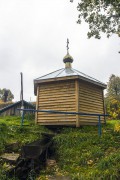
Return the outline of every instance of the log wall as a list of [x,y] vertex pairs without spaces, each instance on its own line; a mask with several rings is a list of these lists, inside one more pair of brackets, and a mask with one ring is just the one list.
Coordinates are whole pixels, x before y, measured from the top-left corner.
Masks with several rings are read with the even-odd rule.
[[[102,88],[99,87],[89,83],[84,83],[86,82],[79,81],[79,112],[89,113],[104,114],[104,105],[103,92]],[[79,115],[79,119],[80,125],[97,125],[98,121],[98,117],[90,116],[82,116],[80,117]],[[102,123],[104,123],[104,119],[102,116],[101,121],[102,119]]]
[[[53,110],[69,112],[74,111],[75,113],[76,109],[76,101],[75,84],[75,80],[68,80],[66,81],[52,82],[44,84],[40,84],[38,90],[39,88],[38,99],[38,105],[37,109],[48,110]],[[37,116],[37,123],[39,123],[42,125],[76,125],[76,115],[70,115],[54,114],[38,112],[36,118]]]

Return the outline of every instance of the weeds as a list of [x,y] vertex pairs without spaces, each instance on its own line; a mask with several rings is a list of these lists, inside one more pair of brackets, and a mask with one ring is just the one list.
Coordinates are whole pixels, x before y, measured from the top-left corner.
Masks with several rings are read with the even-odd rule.
[[[60,134],[55,135],[54,139],[56,150],[56,154],[57,166],[52,169],[48,169],[41,171],[40,176],[41,177],[37,177],[32,170],[29,174],[29,180],[41,179],[45,180],[47,176],[52,175],[62,175],[69,176],[73,180],[104,180],[108,179],[112,180],[116,180],[120,179],[120,140],[119,121],[109,121],[106,126],[101,127],[103,132],[101,137],[98,136],[98,128],[94,126],[85,126],[81,128],[62,128]],[[0,119],[0,153],[4,152],[7,145],[15,142],[19,142],[19,148],[16,150],[19,151],[21,146],[25,144],[41,138],[41,133],[49,130],[42,126],[42,127],[34,124],[34,121],[26,116],[23,127],[20,126],[20,117],[9,117]],[[8,178],[6,179],[5,170],[0,162],[0,179],[5,180],[9,180]]]
[[103,133],[101,137],[98,136],[97,127],[91,127],[89,126],[78,129],[73,128],[63,129],[61,134],[58,135],[54,138],[58,147],[57,152],[58,161],[59,165],[63,171],[65,171],[70,175],[73,180],[83,180],[81,179],[87,180],[92,179],[90,180],[98,179],[102,180],[107,179],[116,180],[120,178],[120,164],[119,166],[120,158],[120,146],[119,142],[120,138],[120,133],[117,131],[116,133],[114,130],[115,125],[117,121],[111,121],[106,125],[108,126],[103,126]]

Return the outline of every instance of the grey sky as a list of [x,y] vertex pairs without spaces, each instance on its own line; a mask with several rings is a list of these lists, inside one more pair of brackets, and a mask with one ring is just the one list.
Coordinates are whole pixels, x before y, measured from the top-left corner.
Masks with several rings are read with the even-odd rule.
[[120,49],[120,38],[114,35],[108,40],[104,35],[101,40],[97,40],[93,38],[89,40],[86,35],[88,28],[86,24],[79,25],[76,23],[78,14],[77,7],[78,0],[77,0],[72,3],[68,0],[0,0],[0,88],[6,88],[10,89],[13,93],[15,97],[14,101],[19,100],[20,94],[20,72],[23,72],[24,80],[24,99],[29,101],[30,99],[35,100],[33,89],[34,89],[33,83],[33,79],[39,77],[43,75],[64,67],[63,58],[66,54],[66,39],[69,38],[70,44],[70,55],[74,58],[73,67],[105,83],[108,81],[110,75],[113,74],[120,76],[120,54],[117,53]]

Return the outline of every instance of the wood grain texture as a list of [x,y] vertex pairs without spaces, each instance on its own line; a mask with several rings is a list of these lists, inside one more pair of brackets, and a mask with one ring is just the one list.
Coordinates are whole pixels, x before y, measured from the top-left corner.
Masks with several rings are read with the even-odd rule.
[[[39,95],[38,99],[39,103],[38,109],[50,110],[63,111],[67,112],[76,111],[76,107],[75,88],[75,81],[73,80],[69,80],[71,81],[58,82],[54,82],[45,84],[41,84],[39,90]],[[76,115],[67,115],[55,114],[39,112],[38,114],[37,121],[38,123],[46,125],[50,124],[63,125],[70,124],[72,125],[76,123]]]
[[[42,83],[39,85],[38,96],[37,101],[38,101],[37,105],[37,109],[46,110],[52,110],[70,112],[78,112],[93,113],[104,114],[103,93],[103,89],[100,87],[90,83],[82,81],[78,79],[72,80],[74,79],[68,79],[67,81],[63,81]],[[37,118],[36,119],[38,124],[45,125],[66,125],[70,126],[70,125],[78,127],[81,125],[97,125],[98,123],[98,117],[90,116],[70,115],[60,114],[46,113],[42,112],[38,112],[37,114]],[[100,122],[104,123],[105,122],[104,117],[102,117]]]
[[[37,91],[36,104],[36,110],[38,110],[39,104],[39,86],[37,87]],[[35,124],[37,124],[38,114],[38,112],[35,112]]]
[[[85,83],[80,81],[79,84],[79,110],[80,112],[89,113],[104,114],[103,103],[103,90],[97,86],[93,85],[89,83]],[[85,124],[86,125],[93,124],[97,124],[98,122],[98,117],[92,116],[79,116],[79,120],[81,125]],[[104,123],[104,117],[102,117],[101,120],[102,123]]]
[[[79,112],[79,81],[77,79],[75,82],[75,87],[76,101],[76,112]],[[76,115],[76,127],[79,127],[80,126],[79,115]]]

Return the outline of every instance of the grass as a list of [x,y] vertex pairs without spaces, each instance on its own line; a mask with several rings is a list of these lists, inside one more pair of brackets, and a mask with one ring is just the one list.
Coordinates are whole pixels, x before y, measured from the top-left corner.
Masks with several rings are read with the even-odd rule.
[[[55,145],[56,149],[56,155],[57,165],[54,167],[46,169],[40,172],[40,177],[37,178],[37,180],[47,180],[47,176],[52,175],[64,175],[69,177],[74,180],[92,180],[96,179],[101,180],[115,180],[120,179],[120,129],[120,125],[119,120],[110,120],[112,121],[107,121],[107,125],[102,126],[102,135],[100,138],[98,135],[98,128],[93,126],[84,126],[81,128],[72,128],[68,127],[66,128],[62,128],[60,134],[57,134],[54,138]],[[41,137],[41,132],[48,132],[49,130],[42,126],[35,125],[33,120],[28,120],[28,118],[25,119],[24,126],[20,128],[20,117],[5,117],[7,118],[0,117],[0,153],[3,153],[5,151],[6,145],[11,144],[9,143],[19,142],[19,149],[16,151],[20,151],[21,146],[25,144],[33,141]],[[1,163],[0,172],[0,179],[7,180],[5,175],[3,166]]]
[[98,136],[97,127],[92,127],[88,126],[81,129],[68,128],[63,129],[62,133],[61,134],[56,136],[55,139],[58,149],[57,148],[58,158],[58,165],[60,168],[63,174],[65,173],[75,180],[90,179],[92,180],[97,179],[114,179],[120,179],[120,143],[120,131],[115,131],[114,129],[116,122],[118,125],[118,121],[109,121],[106,126],[103,127],[102,130],[103,133],[101,137]]
[[34,120],[29,119],[25,119],[23,128],[22,126],[21,128],[21,118],[19,117],[7,117],[5,118],[1,117],[0,120],[0,154],[4,151],[6,146],[13,143],[19,143],[19,148],[25,144],[41,138],[41,132],[42,132],[49,131],[43,127],[35,125]]

